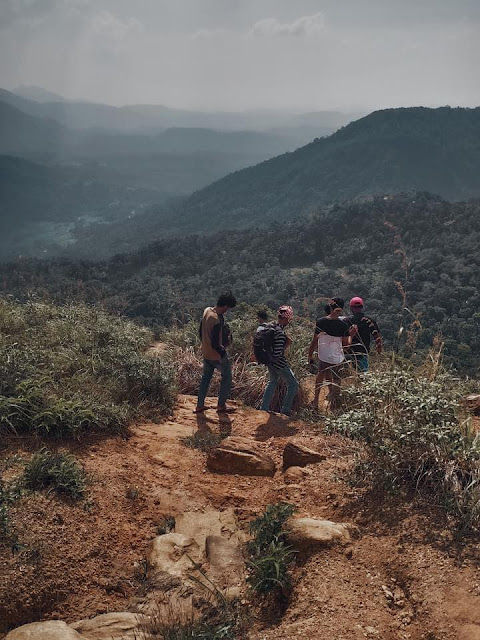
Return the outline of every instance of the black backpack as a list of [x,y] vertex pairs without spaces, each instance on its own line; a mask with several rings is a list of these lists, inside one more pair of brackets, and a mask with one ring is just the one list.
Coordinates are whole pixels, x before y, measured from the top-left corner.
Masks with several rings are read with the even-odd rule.
[[273,347],[275,331],[274,323],[262,323],[256,330],[253,340],[253,349],[255,357],[258,363],[269,365],[273,357]]

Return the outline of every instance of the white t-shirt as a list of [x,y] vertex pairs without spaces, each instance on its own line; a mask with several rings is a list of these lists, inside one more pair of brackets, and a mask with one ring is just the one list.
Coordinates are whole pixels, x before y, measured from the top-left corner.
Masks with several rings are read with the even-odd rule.
[[332,364],[341,364],[345,359],[342,343],[342,337],[331,336],[325,333],[319,333],[318,346],[318,357],[320,361]]

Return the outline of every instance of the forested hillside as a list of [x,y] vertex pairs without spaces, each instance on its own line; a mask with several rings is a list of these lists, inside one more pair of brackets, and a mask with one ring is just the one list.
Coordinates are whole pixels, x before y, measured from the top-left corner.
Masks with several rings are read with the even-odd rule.
[[355,294],[365,298],[370,312],[377,317],[390,346],[397,344],[400,325],[405,329],[399,341],[404,345],[408,336],[410,350],[428,347],[438,333],[443,336],[449,360],[464,372],[477,372],[480,353],[480,295],[478,289],[480,274],[480,202],[451,203],[427,194],[418,193],[321,208],[311,218],[272,226],[267,230],[220,232],[210,237],[190,236],[179,241],[175,239],[157,242],[135,253],[119,255],[105,262],[80,262],[68,260],[22,261],[2,266],[0,273],[1,291],[23,298],[31,293],[61,301],[71,299],[102,303],[110,310],[121,312],[143,323],[160,326],[197,316],[203,306],[215,300],[219,291],[231,287],[240,301],[274,307],[281,303],[292,302],[297,312],[314,318],[324,299],[336,294],[347,298]]
[[384,193],[396,193],[409,190],[426,190],[450,199],[463,199],[480,195],[480,109],[445,108],[433,109],[418,107],[378,111],[352,123],[326,138],[317,139],[307,146],[230,175],[194,194],[175,215],[177,225],[194,230],[242,227],[294,219],[318,204]]

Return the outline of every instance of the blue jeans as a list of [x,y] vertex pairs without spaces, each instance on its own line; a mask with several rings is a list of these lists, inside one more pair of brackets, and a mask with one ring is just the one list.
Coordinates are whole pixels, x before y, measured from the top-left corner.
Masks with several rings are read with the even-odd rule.
[[221,406],[225,405],[230,394],[232,383],[232,376],[231,365],[227,355],[225,355],[222,359],[217,361],[204,359],[203,368],[203,373],[199,388],[197,404],[200,407],[204,406],[204,403],[213,374],[216,368],[221,374],[221,381],[218,400],[218,405]]
[[350,354],[346,359],[351,362],[359,373],[363,373],[368,371],[369,367],[369,357],[367,354],[358,354]]
[[284,381],[287,387],[287,392],[285,396],[281,410],[282,413],[289,414],[294,399],[299,387],[299,384],[295,377],[293,372],[289,366],[280,369],[276,369],[273,367],[268,367],[270,379],[265,390],[261,406],[261,410],[268,411],[279,380],[280,379]]

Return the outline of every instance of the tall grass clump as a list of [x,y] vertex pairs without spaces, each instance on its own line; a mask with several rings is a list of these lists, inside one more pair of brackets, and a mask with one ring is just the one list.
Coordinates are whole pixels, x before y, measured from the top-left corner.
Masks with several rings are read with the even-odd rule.
[[368,459],[361,467],[367,471],[375,484],[393,489],[404,486],[434,498],[458,517],[465,527],[477,527],[480,523],[480,435],[473,430],[469,419],[462,419],[461,390],[457,382],[442,370],[432,377],[412,369],[407,371],[394,366],[388,370],[380,371],[359,377],[356,386],[344,388],[345,414],[327,419],[327,429],[361,440],[367,445]]
[[0,437],[25,432],[66,437],[76,437],[93,430],[123,433],[131,420],[140,415],[165,414],[172,409],[175,398],[175,382],[172,368],[166,356],[144,354],[153,339],[151,332],[126,320],[85,305],[56,305],[36,302],[18,303],[0,299]]
[[253,539],[248,544],[248,551],[250,555],[250,559],[248,563],[249,573],[248,581],[255,592],[263,596],[272,596],[280,602],[286,602],[290,594],[291,584],[289,569],[294,557],[294,553],[291,547],[287,544],[284,527],[285,521],[295,512],[295,507],[288,503],[281,502],[276,504],[268,505],[264,513],[250,523],[250,531],[253,535]]
[[23,475],[24,484],[27,489],[34,490],[46,489],[77,500],[83,499],[86,491],[86,475],[84,469],[72,455],[62,452],[54,453],[42,447],[26,464]]

